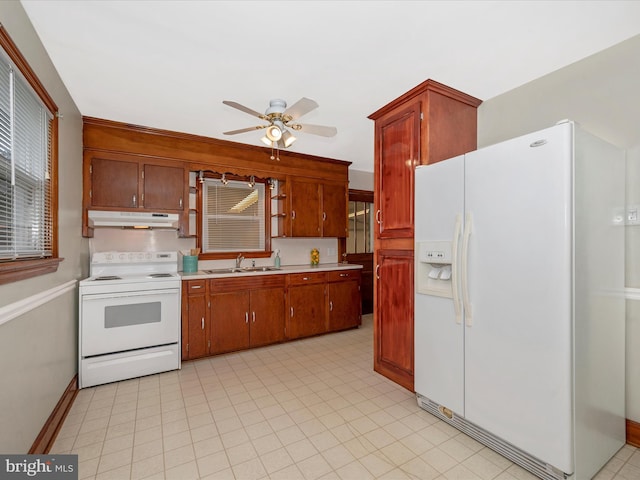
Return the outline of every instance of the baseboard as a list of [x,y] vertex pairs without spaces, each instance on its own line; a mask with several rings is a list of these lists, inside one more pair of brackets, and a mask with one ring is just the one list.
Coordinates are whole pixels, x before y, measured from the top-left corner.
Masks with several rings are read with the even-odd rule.
[[77,384],[77,375],[75,375],[63,394],[47,420],[28,453],[31,454],[48,454],[61,427],[74,401],[78,391]]
[[640,448],[640,423],[627,419],[626,422],[626,443],[636,447]]

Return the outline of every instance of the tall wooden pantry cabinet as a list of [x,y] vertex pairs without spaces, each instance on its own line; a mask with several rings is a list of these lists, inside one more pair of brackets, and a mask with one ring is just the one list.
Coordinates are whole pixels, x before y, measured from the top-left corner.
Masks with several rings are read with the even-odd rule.
[[477,107],[482,101],[432,80],[427,80],[370,115],[375,124],[374,202],[376,226],[374,240],[374,370],[413,392],[414,352],[413,306],[414,286],[414,170],[417,165],[433,163],[477,149]]

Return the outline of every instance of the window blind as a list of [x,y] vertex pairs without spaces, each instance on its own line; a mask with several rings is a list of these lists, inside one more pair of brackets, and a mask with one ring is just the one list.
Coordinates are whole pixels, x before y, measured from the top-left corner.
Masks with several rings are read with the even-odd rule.
[[265,251],[265,184],[257,183],[252,188],[246,183],[238,181],[230,181],[225,185],[218,180],[207,179],[204,184],[203,197],[203,253],[250,251]]
[[28,83],[13,66],[3,54],[0,58],[0,259],[40,258],[52,255],[52,208],[50,172],[52,155],[52,115],[44,105]]

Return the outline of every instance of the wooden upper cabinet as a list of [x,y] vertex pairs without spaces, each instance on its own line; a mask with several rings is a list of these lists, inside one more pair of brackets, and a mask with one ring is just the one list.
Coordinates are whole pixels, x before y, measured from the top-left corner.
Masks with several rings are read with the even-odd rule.
[[414,228],[413,196],[414,188],[414,168],[419,164],[432,164],[476,149],[477,107],[482,101],[432,80],[427,80],[410,91],[368,116],[375,121],[374,170],[375,193],[374,200],[377,222],[376,239],[412,239]]
[[289,180],[288,185],[288,193],[290,201],[291,236],[296,237],[317,237],[321,236],[321,226],[319,213],[320,199],[320,189],[318,183],[293,180]]
[[143,206],[145,209],[164,210],[182,210],[185,197],[185,186],[188,182],[188,178],[185,175],[185,168],[179,167],[149,164],[145,164],[143,172]]
[[[177,213],[181,216],[178,236],[190,236],[189,223],[189,172],[201,171],[232,174],[238,176],[278,179],[284,188],[272,194],[271,210],[272,224],[278,226],[274,236],[289,237],[345,237],[347,221],[346,204],[341,205],[342,199],[334,184],[344,185],[345,201],[348,182],[348,168],[351,162],[285,151],[280,152],[280,161],[273,162],[270,149],[216,139],[83,116],[83,236],[93,236],[93,229],[89,227],[87,211],[91,209],[116,210],[144,210]],[[325,184],[328,192],[322,195]]]
[[188,187],[188,176],[182,164],[159,160],[155,164],[153,159],[144,158],[128,155],[86,151],[85,160],[89,165],[88,171],[89,197],[89,208],[164,210],[182,211],[185,196],[185,192]]
[[322,185],[322,237],[346,237],[348,233],[347,214],[347,206],[348,192],[347,185],[343,184],[330,184],[326,183]]
[[376,122],[376,154],[378,161],[375,166],[375,177],[378,194],[375,206],[377,227],[375,231],[378,238],[413,238],[413,194],[414,190],[413,181],[415,165],[419,163],[420,147],[420,128],[421,102],[417,101],[401,110],[395,111]]
[[91,184],[90,195],[91,207],[135,208],[139,206],[140,197],[138,188],[139,166],[138,161],[127,161],[92,156],[89,158],[90,166]]
[[320,183],[312,179],[301,180],[290,177],[282,183],[283,188],[276,207],[278,220],[278,236],[287,237],[347,237],[347,183]]

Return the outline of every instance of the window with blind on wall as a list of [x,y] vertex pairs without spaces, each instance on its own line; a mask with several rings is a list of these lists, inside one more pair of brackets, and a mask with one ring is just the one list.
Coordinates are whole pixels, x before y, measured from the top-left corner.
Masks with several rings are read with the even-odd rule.
[[0,27],[0,99],[0,284],[55,271],[58,262],[57,255],[57,181],[56,177],[57,159],[57,119],[55,115],[57,108],[4,29]]
[[218,180],[206,179],[203,185],[202,240],[202,253],[249,252],[263,252],[265,248],[265,184],[260,182],[252,186],[245,182],[231,180],[224,184]]
[[29,86],[7,59],[0,57],[0,259],[11,259],[47,257],[52,255],[51,176],[50,172],[51,128],[53,116],[45,107]]

